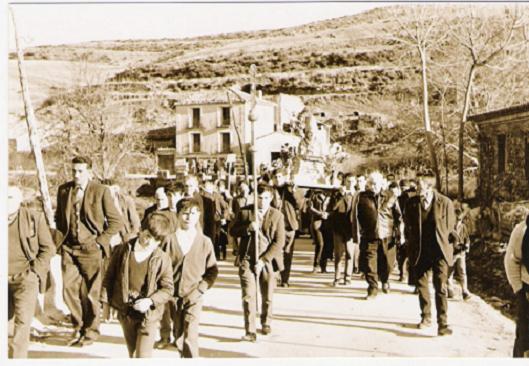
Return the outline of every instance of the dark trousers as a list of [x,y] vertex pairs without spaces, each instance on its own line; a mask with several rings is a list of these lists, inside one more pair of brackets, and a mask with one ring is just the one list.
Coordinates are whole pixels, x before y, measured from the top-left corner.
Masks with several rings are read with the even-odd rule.
[[62,265],[64,286],[63,291],[65,302],[71,313],[74,328],[87,338],[95,339],[99,336],[100,312],[101,303],[100,298],[102,282],[102,252],[95,243],[81,248],[64,247],[62,257]]
[[8,319],[10,323],[14,321],[14,327],[13,334],[9,334],[8,349],[8,358],[27,358],[27,356],[30,340],[30,331],[31,323],[35,310],[39,288],[39,281],[38,276],[33,272],[29,270],[13,276],[8,276]]
[[379,278],[382,283],[386,283],[389,281],[389,277],[393,270],[396,261],[397,249],[391,237],[386,239],[382,239],[382,245],[378,247],[377,260],[377,267]]
[[[256,333],[256,329],[255,318],[257,313],[256,282],[256,278],[252,267],[247,259],[243,259],[240,264],[239,269],[239,275],[241,283],[244,320],[246,333]],[[275,287],[275,278],[272,265],[267,263],[263,268],[259,276],[259,288],[261,300],[261,324],[270,326],[272,315],[273,292]]]
[[156,322],[149,322],[143,325],[143,321],[118,312],[118,318],[122,327],[130,359],[131,358],[147,358],[152,356],[156,333]]
[[221,226],[221,230],[220,231],[218,240],[219,240],[218,244],[219,250],[219,256],[221,260],[225,260],[227,255],[228,235],[228,225],[223,225],[225,226]]
[[212,241],[214,249],[215,256],[217,260],[220,260],[220,247],[219,242],[221,230],[220,232],[220,223],[215,223],[212,230]]
[[294,251],[295,231],[285,231],[285,245],[283,249],[284,266],[284,270],[280,272],[281,280],[282,283],[289,283],[291,269]]
[[382,282],[388,282],[390,271],[392,270],[394,263],[396,254],[394,250],[388,251],[389,239],[381,239],[369,240],[361,239],[360,248],[360,255],[363,262],[362,268],[368,284],[368,292],[375,293],[378,291],[378,285],[379,273]]
[[199,357],[199,349],[198,345],[200,316],[202,309],[202,296],[200,298],[194,301],[190,301],[186,298],[179,298],[175,303],[171,301],[170,305],[175,307],[175,320],[174,324],[175,342],[178,350],[183,358],[194,358]]
[[340,279],[342,272],[342,257],[345,261],[343,277],[345,281],[350,280],[352,275],[353,269],[353,254],[354,249],[353,244],[351,240],[347,241],[341,233],[333,231],[334,253],[335,281]]
[[405,263],[407,259],[407,245],[405,244],[403,245],[397,246],[397,259],[399,274],[402,278],[403,277],[406,270],[405,265]]
[[315,267],[319,266],[323,270],[325,266],[323,265],[322,260],[322,256],[324,244],[324,240],[322,230],[322,226],[323,220],[316,220],[311,223],[310,228],[311,234],[315,247],[313,265]]
[[429,287],[429,279],[430,273],[432,273],[434,289],[435,289],[435,302],[437,314],[437,320],[438,326],[447,326],[447,312],[448,308],[447,297],[447,284],[449,265],[438,247],[431,251],[425,250],[421,256],[418,264],[415,269],[419,294],[419,301],[422,318],[431,318],[431,303]]
[[517,307],[516,330],[516,336],[514,344],[513,353],[513,357],[519,358],[524,357],[525,352],[529,351],[529,284],[524,284],[522,289],[516,295]]

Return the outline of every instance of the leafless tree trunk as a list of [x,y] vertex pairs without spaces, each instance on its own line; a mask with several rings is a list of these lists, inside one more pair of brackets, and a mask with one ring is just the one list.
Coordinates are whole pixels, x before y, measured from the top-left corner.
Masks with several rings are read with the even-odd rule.
[[438,189],[442,188],[441,187],[440,174],[437,157],[433,140],[430,117],[429,106],[429,102],[427,67],[427,59],[426,50],[420,47],[420,44],[417,48],[421,58],[422,91],[423,93],[423,118],[426,136],[428,147],[430,154],[432,165],[436,178],[436,184]]
[[515,53],[528,45],[528,41],[526,31],[527,23],[524,12],[519,7],[504,7],[502,14],[491,17],[485,13],[479,13],[480,9],[471,5],[466,8],[466,14],[460,19],[460,23],[452,29],[451,34],[466,55],[468,67],[466,78],[465,93],[459,128],[458,180],[458,199],[462,200],[464,196],[464,149],[465,127],[472,100],[472,91],[477,71],[501,59],[512,58],[509,54],[513,51]]
[[14,13],[12,8],[10,8],[14,31],[16,45],[18,64],[19,76],[22,92],[26,119],[31,147],[35,160],[40,192],[42,197],[43,208],[48,225],[55,230],[55,222],[52,208],[51,199],[49,193],[46,173],[41,150],[39,132],[37,126],[37,121],[33,109],[29,92],[28,85],[23,63],[24,63],[23,51],[19,40]]

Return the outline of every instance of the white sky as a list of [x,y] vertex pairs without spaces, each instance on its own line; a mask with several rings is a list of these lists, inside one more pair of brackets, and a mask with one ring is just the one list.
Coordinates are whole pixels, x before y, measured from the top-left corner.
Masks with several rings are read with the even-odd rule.
[[[18,30],[23,47],[50,44],[63,44],[97,40],[173,38],[263,29],[272,29],[298,25],[314,21],[355,14],[385,4],[356,2],[344,3],[246,3],[232,4],[228,3],[216,4],[140,3],[56,4],[24,4],[11,2],[15,13]],[[9,35],[9,51],[14,49],[13,27],[10,19],[8,23]]]

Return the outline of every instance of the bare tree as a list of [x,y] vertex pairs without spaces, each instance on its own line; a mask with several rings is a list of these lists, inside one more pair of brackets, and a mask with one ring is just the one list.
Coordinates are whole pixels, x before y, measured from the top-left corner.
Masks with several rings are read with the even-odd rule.
[[[145,138],[141,131],[141,125],[135,124],[133,116],[134,104],[112,89],[111,85],[95,82],[102,79],[84,73],[81,66],[77,74],[79,81],[74,89],[54,96],[54,103],[50,109],[51,118],[56,119],[62,122],[55,131],[54,141],[65,156],[76,155],[86,155],[91,157],[94,162],[93,172],[98,179],[114,178],[124,172],[123,166],[126,159],[136,152],[145,150],[146,146]],[[63,161],[63,168],[67,169],[67,161]]]
[[431,124],[429,102],[429,77],[428,73],[430,57],[432,50],[442,44],[446,37],[446,33],[442,32],[442,24],[444,21],[441,16],[442,12],[438,6],[427,5],[403,6],[392,7],[389,11],[390,15],[389,24],[384,27],[384,36],[403,45],[411,51],[411,57],[416,59],[418,63],[421,75],[422,113],[423,122],[427,144],[433,169],[436,176],[437,187],[440,188],[440,174],[438,160],[434,144],[434,137]]
[[512,69],[512,64],[519,55],[528,44],[527,33],[527,22],[522,8],[517,6],[505,6],[502,11],[491,11],[495,8],[470,5],[463,8],[457,23],[449,28],[449,33],[463,52],[457,54],[463,56],[464,64],[462,68],[465,72],[464,99],[460,116],[459,133],[458,176],[458,197],[461,201],[464,197],[464,141],[466,121],[472,104],[473,92],[477,73],[482,69],[489,67],[503,68],[508,66]]

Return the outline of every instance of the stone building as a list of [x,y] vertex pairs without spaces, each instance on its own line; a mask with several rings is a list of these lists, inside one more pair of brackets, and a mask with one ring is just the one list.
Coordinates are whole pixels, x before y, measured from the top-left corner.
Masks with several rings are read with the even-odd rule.
[[480,165],[479,172],[478,193],[483,207],[490,207],[495,202],[513,202],[529,200],[529,103],[521,105],[470,116],[468,120],[475,123],[479,131],[479,157]]

